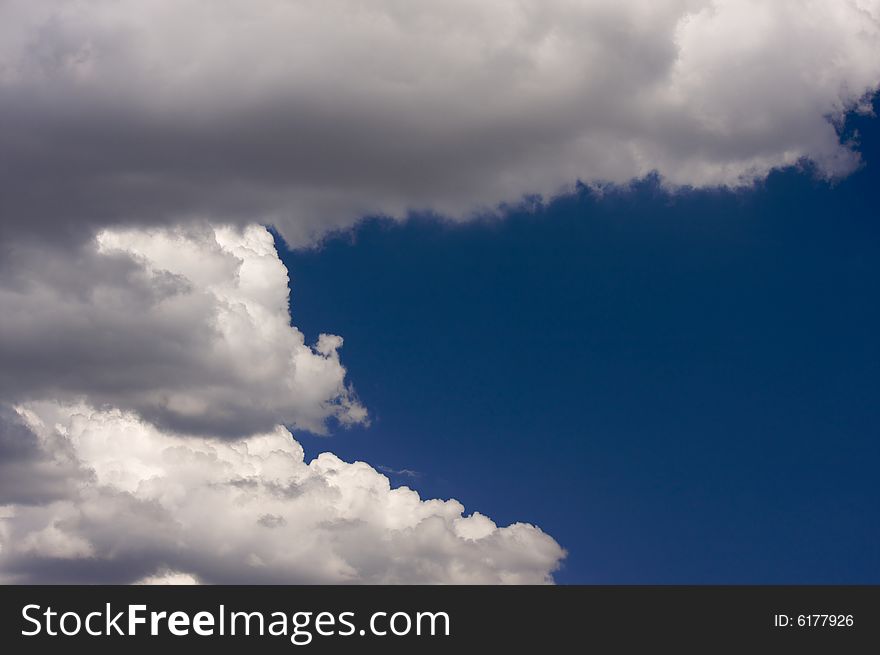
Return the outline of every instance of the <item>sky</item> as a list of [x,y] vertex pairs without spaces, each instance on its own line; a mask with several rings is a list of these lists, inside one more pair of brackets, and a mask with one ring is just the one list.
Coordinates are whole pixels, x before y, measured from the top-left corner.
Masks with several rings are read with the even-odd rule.
[[874,0],[599,0],[303,2],[10,0],[0,10],[0,583],[426,583],[877,582],[878,350],[876,185],[880,143],[875,115],[880,84],[880,5]]
[[[292,298],[304,317],[299,326],[309,335],[311,321],[346,334],[345,362],[374,421],[369,428],[339,432],[333,439],[333,451],[350,460],[367,458],[397,472],[391,478],[431,496],[452,496],[502,522],[519,518],[541,525],[570,552],[555,578],[559,583],[876,583],[880,574],[880,484],[878,480],[880,413],[880,243],[876,191],[880,186],[880,130],[874,118],[850,118],[849,132],[858,130],[865,166],[839,184],[827,184],[798,169],[774,174],[754,190],[666,194],[653,179],[599,198],[588,190],[506,218],[459,227],[428,218],[398,225],[376,219],[313,250],[281,253],[292,274]],[[307,454],[325,449],[325,439],[303,438]]]

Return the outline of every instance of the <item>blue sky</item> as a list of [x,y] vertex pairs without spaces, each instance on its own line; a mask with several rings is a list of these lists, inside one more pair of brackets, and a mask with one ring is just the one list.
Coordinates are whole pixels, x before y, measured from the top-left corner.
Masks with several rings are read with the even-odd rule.
[[323,450],[420,475],[389,475],[428,497],[454,497],[503,524],[518,520],[536,523],[570,552],[556,580],[563,583],[863,583],[880,581],[880,485],[876,476],[880,455],[880,236],[876,189],[880,188],[880,129],[873,118],[850,116],[846,132],[859,138],[865,166],[847,179],[830,185],[804,170],[777,172],[751,191],[665,193],[651,179],[599,199],[589,191],[556,200],[540,210],[459,226],[423,217],[402,225],[375,219],[312,250],[281,251],[291,275],[293,318],[310,341],[326,329],[344,335],[343,362],[374,422],[367,429],[336,430],[330,439],[299,435],[309,457]]

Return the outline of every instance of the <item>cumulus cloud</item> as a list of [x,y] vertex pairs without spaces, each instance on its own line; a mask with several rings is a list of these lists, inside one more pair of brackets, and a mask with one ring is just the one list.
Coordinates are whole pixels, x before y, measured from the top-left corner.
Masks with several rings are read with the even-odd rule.
[[841,176],[858,164],[858,154],[840,140],[833,124],[880,83],[880,4],[875,0],[523,0],[373,1],[350,0],[235,2],[228,0],[70,0],[8,0],[0,5],[0,206],[5,234],[87,235],[83,228],[122,222],[176,223],[203,216],[225,222],[274,223],[291,243],[302,244],[369,213],[402,217],[412,210],[430,210],[458,218],[521,199],[524,194],[553,194],[579,180],[623,183],[657,170],[668,185],[746,185],[773,169],[812,159],[821,175]]
[[500,528],[478,512],[466,517],[458,501],[423,500],[407,487],[392,489],[386,477],[365,463],[347,464],[328,452],[309,462],[285,425],[320,433],[328,421],[344,424],[366,421],[366,412],[347,385],[338,354],[343,338],[323,333],[312,347],[290,321],[287,274],[266,228],[199,225],[104,229],[74,250],[19,247],[5,263],[0,286],[0,396],[17,407],[0,405],[0,579],[6,582],[98,582],[135,584],[326,582],[402,583],[425,582],[495,583],[548,582],[565,553],[553,539],[529,524]]
[[161,432],[132,413],[46,402],[18,408],[15,423],[32,434],[39,445],[61,440],[83,472],[74,488],[62,496],[23,505],[15,495],[0,494],[0,575],[13,582],[210,583],[547,583],[565,553],[553,539],[534,526],[520,523],[501,528],[479,512],[466,516],[459,501],[423,500],[408,487],[391,488],[388,479],[363,462],[347,463],[327,452],[305,463],[302,449],[284,427],[236,442]]
[[324,333],[313,347],[306,344],[302,333],[290,324],[287,271],[277,255],[271,234],[263,227],[202,227],[104,230],[94,239],[71,252],[21,248],[7,261],[0,285],[0,393],[6,400],[84,399],[96,406],[110,406],[134,411],[154,424],[171,430],[234,437],[272,429],[278,423],[322,434],[328,420],[348,424],[367,421],[366,411],[345,382],[346,372],[338,356],[342,338]]

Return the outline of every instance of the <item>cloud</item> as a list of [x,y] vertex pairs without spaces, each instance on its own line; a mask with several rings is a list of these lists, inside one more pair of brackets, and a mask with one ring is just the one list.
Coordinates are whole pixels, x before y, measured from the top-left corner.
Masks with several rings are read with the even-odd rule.
[[421,500],[417,493],[405,487],[392,489],[387,478],[363,462],[347,463],[327,452],[305,463],[302,448],[283,427],[245,440],[232,441],[163,433],[131,413],[46,402],[20,408],[18,421],[43,444],[61,440],[84,473],[76,486],[64,495],[36,504],[20,504],[16,497],[0,496],[0,574],[8,581],[28,583],[59,582],[156,584],[180,581],[210,583],[547,583],[565,554],[553,539],[534,526],[520,523],[501,528],[479,512],[466,517],[462,505],[454,500]]
[[148,576],[133,583],[140,585],[196,585],[200,582],[191,575],[179,572],[162,570],[153,575]]
[[380,471],[389,475],[413,478],[419,478],[422,474],[418,471],[406,468],[402,469],[396,469],[382,465],[378,465],[376,468]]
[[78,485],[89,480],[88,472],[81,468],[72,449],[65,440],[52,433],[47,433],[41,436],[34,433],[17,412],[7,405],[0,404],[0,504],[13,503],[20,505],[37,505],[64,498],[75,490]]
[[364,463],[347,463],[327,452],[308,463],[285,425],[320,433],[329,420],[345,425],[368,420],[350,388],[337,353],[343,338],[323,333],[311,348],[290,321],[287,274],[266,228],[199,225],[105,229],[75,249],[20,246],[5,263],[0,288],[0,396],[17,407],[0,406],[0,579],[6,582],[167,584],[186,583],[540,583],[549,582],[565,553],[555,541],[533,525],[515,524],[501,529],[479,513],[467,517],[458,501],[423,500],[406,486],[392,490],[388,478]]
[[668,185],[743,186],[775,169],[811,159],[822,176],[843,176],[858,164],[858,154],[840,140],[833,124],[880,84],[880,4],[875,0],[593,0],[501,0],[422,2],[340,0],[244,3],[225,0],[87,1],[9,0],[0,6],[0,208],[4,235],[83,236],[111,223],[175,224],[206,217],[218,222],[275,224],[292,244],[303,244],[370,213],[402,217],[411,211],[429,210],[460,218],[533,194],[551,195],[579,180],[623,183],[657,170]]
[[273,429],[278,423],[322,434],[329,419],[345,425],[365,422],[368,416],[345,381],[346,372],[337,355],[343,338],[324,334],[312,348],[305,343],[303,334],[290,324],[287,271],[279,259],[271,235],[263,227],[202,227],[104,230],[93,240],[72,251],[19,248],[8,261],[0,285],[0,396],[15,402],[45,399],[85,400],[95,406],[109,406],[134,411],[157,426],[180,432],[235,437]]
[[286,272],[263,225],[274,224],[291,245],[307,245],[368,215],[405,216],[425,210],[461,220],[535,194],[550,196],[581,182],[622,184],[656,171],[668,187],[747,186],[775,169],[811,161],[820,177],[840,178],[860,164],[854,144],[840,142],[837,127],[847,111],[863,109],[880,82],[880,0],[595,0],[448,1],[354,0],[234,2],[230,0],[8,0],[0,6],[0,398],[20,409],[0,409],[0,575],[5,580],[31,582],[547,582],[565,553],[553,539],[526,523],[500,528],[478,512],[466,517],[457,501],[422,500],[363,463],[346,464],[328,452],[307,463],[288,429],[318,431],[368,420],[339,359],[342,338],[325,333],[311,346],[291,323]]

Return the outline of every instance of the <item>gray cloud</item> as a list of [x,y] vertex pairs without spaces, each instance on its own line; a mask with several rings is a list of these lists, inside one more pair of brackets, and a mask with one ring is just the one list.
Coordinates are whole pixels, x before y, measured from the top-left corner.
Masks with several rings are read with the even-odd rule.
[[338,357],[342,338],[323,334],[315,346],[306,346],[302,333],[290,325],[287,271],[278,257],[271,234],[257,225],[245,229],[204,227],[181,229],[103,231],[95,241],[47,255],[46,249],[20,247],[8,258],[0,289],[0,396],[13,401],[84,398],[93,404],[133,410],[152,423],[175,431],[222,436],[241,436],[273,428],[278,423],[322,433],[329,418],[344,424],[366,422],[366,413],[345,382],[345,370]]
[[0,7],[0,206],[4,235],[77,236],[111,223],[177,223],[203,217],[218,221],[275,223],[289,241],[302,244],[371,212],[402,217],[412,210],[431,210],[460,218],[530,194],[553,194],[579,180],[622,183],[655,170],[671,185],[742,185],[772,170],[811,158],[828,177],[846,174],[859,157],[839,141],[831,119],[856,106],[880,81],[880,5],[874,0],[754,0],[592,1],[549,0],[415,3],[396,0],[246,3],[200,0],[140,2],[9,0]]
[[72,448],[63,439],[51,433],[39,437],[12,407],[0,403],[0,505],[15,504],[26,506],[37,505],[64,498],[74,492],[77,485],[90,479],[89,472],[81,468]]

